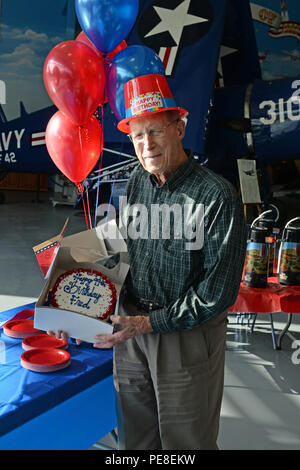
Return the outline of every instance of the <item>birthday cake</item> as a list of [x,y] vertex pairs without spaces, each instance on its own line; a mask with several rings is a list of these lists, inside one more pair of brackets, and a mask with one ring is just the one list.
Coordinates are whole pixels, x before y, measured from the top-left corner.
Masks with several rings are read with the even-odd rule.
[[100,272],[89,269],[79,268],[61,274],[56,281],[52,291],[50,304],[54,307],[75,312],[84,314],[88,316],[104,320],[112,313],[116,300],[116,291],[114,286],[108,278]]

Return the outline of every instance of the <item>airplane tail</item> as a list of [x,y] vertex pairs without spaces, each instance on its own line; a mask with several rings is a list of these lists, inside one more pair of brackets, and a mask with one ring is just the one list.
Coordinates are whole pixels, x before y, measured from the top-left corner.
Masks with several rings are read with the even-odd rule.
[[28,114],[25,108],[25,106],[23,102],[21,100],[20,102],[20,117],[24,117]]
[[[243,85],[258,79],[262,78],[258,52],[251,11],[249,0],[228,0],[222,42],[221,49],[223,82],[224,86]],[[225,52],[222,53],[222,47],[225,48]],[[226,54],[226,49],[229,51]]]

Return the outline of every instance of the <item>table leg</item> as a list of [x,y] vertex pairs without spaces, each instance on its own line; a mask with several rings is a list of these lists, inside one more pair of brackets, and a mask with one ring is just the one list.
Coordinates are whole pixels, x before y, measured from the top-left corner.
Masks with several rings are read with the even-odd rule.
[[114,443],[116,446],[117,448],[118,446],[118,436],[116,432],[114,431],[116,430],[112,430],[110,434],[111,438],[112,438]]
[[112,439],[114,444],[115,444],[116,448],[103,444],[100,442],[95,443],[92,447],[101,450],[118,450],[118,437],[114,429],[109,434]]
[[[277,349],[275,333],[273,321],[272,313],[270,313],[270,321],[271,331],[273,346],[274,350],[276,350]],[[253,319],[251,327],[251,333],[253,333],[254,328],[257,316],[257,313],[253,314],[251,315],[253,315]]]
[[257,313],[255,313],[254,316],[251,328],[251,333],[253,333],[254,328],[257,316]]
[[278,349],[277,345],[276,344],[275,329],[274,331],[273,318],[272,313],[270,313],[270,319],[271,331],[273,346],[274,350]]
[[286,324],[284,328],[280,334],[277,341],[277,349],[281,349],[281,342],[283,337],[288,330],[292,320],[292,315],[290,312],[288,315],[288,319]]

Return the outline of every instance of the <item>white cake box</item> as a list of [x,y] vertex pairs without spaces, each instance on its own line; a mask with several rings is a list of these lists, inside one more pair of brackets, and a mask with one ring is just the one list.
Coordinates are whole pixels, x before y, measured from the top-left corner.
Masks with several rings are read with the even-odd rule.
[[[35,306],[34,327],[38,329],[46,331],[50,330],[55,331],[60,330],[64,331],[71,337],[80,339],[87,342],[96,343],[95,334],[111,334],[114,328],[110,323],[79,313],[61,309],[46,305],[49,293],[53,287],[58,277],[64,272],[78,268],[86,268],[98,271],[107,276],[116,288],[117,296],[115,314],[119,309],[119,295],[127,274],[129,267],[127,263],[127,246],[118,229],[115,221],[110,221],[105,224],[99,225],[95,228],[63,238],[61,234],[56,238],[60,240],[53,255],[53,239],[51,239],[52,255],[51,267],[46,274],[48,278]],[[120,262],[110,269],[102,264],[110,258],[120,252]],[[42,246],[47,246],[47,241],[45,243],[33,248],[36,254]]]

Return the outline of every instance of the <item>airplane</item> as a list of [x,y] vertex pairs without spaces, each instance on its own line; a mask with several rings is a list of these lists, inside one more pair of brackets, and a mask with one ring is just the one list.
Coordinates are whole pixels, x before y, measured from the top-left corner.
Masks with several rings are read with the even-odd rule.
[[45,125],[56,110],[55,106],[51,106],[28,114],[22,101],[20,104],[20,117],[7,122],[7,120],[1,104],[0,109],[1,132],[0,137],[0,168],[4,171],[53,174],[57,173],[57,168],[54,164],[46,151],[45,142]]
[[[154,50],[164,63],[168,81],[177,103],[184,105],[189,111],[184,146],[193,150],[199,164],[204,164],[226,177],[235,184],[237,175],[237,158],[255,158],[258,166],[266,175],[266,166],[274,161],[299,159],[300,105],[300,81],[297,77],[278,80],[262,80],[261,70],[249,0],[180,0],[174,5],[174,0],[141,0],[138,20],[126,40],[127,45],[143,45]],[[7,122],[0,109],[0,140],[1,166],[5,171],[56,172],[44,143],[46,124],[57,109],[53,106],[28,114],[21,103],[20,118]],[[126,136],[117,131],[115,118],[107,103],[103,108],[104,128],[104,146],[107,157],[103,159],[104,167],[108,167],[112,180],[118,173],[119,166],[114,164],[126,165],[131,162],[134,154],[133,149]],[[263,195],[267,199],[268,185],[264,176],[266,190]],[[75,36],[81,31],[77,29]]]
[[285,50],[281,51],[283,52],[291,58],[291,60],[295,61],[300,60],[300,54],[293,54]]
[[[23,172],[53,175],[59,173],[58,169],[50,157],[47,151],[45,137],[47,125],[50,119],[57,110],[56,106],[50,106],[31,113],[27,112],[22,101],[20,104],[20,117],[9,121],[6,120],[5,114],[0,104],[0,168],[3,172],[13,171],[14,172]],[[113,147],[109,149],[105,148],[104,151],[117,155],[115,157],[111,156],[108,162],[104,159],[103,163],[104,167],[114,163],[122,157],[124,161],[133,157],[132,153],[124,153],[114,150]],[[129,149],[130,145],[124,146]]]
[[280,0],[281,6],[281,16],[283,21],[289,21],[289,16],[287,4],[287,0]]
[[[45,140],[46,128],[50,118],[59,110],[53,105],[48,106],[33,112],[28,112],[25,107],[24,103],[20,100],[19,107],[19,117],[9,120],[7,118],[3,107],[6,103],[6,87],[4,82],[0,79],[0,182],[9,172],[20,173],[47,174],[54,181],[53,175],[61,174],[59,170],[53,162],[47,150]],[[109,148],[103,149],[102,169],[113,166],[115,169],[122,168],[123,162],[132,161],[133,156],[131,145],[124,144],[121,153],[119,144],[112,143]],[[66,0],[61,13],[65,18],[66,23],[71,29],[72,18],[76,19],[75,9],[75,5],[73,5],[74,12],[70,0]],[[3,192],[0,192],[0,204],[4,203],[5,199]],[[95,171],[99,170],[99,163],[95,167]],[[75,33],[74,39],[79,34]],[[41,70],[41,81],[43,79]],[[102,171],[105,177],[106,172]]]
[[265,53],[261,55],[259,55],[259,58],[260,62],[264,61],[264,59],[265,61],[269,53],[269,51],[265,51]]
[[[50,157],[46,147],[45,135],[47,125],[50,119],[57,110],[56,106],[51,106],[29,113],[26,110],[23,102],[20,102],[20,117],[9,121],[7,119],[0,103],[0,182],[9,172],[20,173],[45,174],[52,177],[60,172]],[[119,144],[112,143],[109,148],[104,147],[103,152],[102,168],[104,180],[107,174],[103,169],[110,169],[112,165],[116,171],[119,170],[134,158],[132,150],[130,145],[123,146],[123,152],[120,151]],[[5,202],[4,195],[0,191],[0,204]],[[98,163],[93,171],[99,170]],[[124,153],[127,148],[128,153]]]

